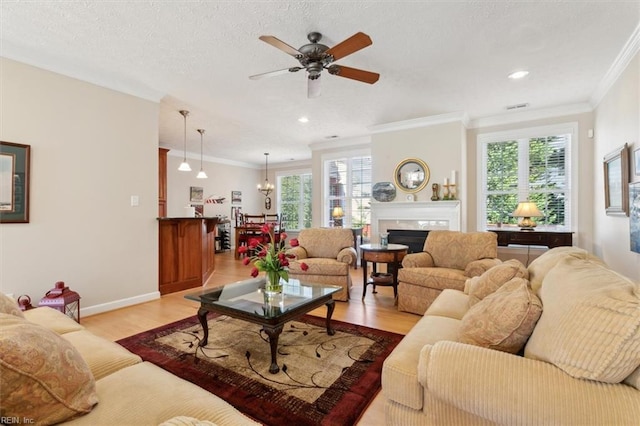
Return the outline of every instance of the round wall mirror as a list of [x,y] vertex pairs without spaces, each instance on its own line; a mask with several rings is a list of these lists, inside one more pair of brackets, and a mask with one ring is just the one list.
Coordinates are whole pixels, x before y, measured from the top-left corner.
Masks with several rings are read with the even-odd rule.
[[406,192],[413,193],[420,191],[426,186],[430,178],[430,172],[428,167],[424,161],[417,159],[406,159],[399,163],[395,170],[394,177],[396,185]]

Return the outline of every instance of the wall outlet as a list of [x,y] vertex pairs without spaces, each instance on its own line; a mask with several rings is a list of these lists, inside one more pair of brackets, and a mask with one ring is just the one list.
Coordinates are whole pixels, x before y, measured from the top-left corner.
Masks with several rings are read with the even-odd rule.
[[139,206],[139,196],[135,195],[132,195],[131,198],[131,206],[134,207]]

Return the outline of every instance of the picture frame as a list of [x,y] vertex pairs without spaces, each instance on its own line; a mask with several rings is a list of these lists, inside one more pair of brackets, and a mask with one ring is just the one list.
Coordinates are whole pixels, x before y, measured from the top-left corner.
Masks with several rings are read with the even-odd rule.
[[629,183],[629,198],[630,210],[629,214],[630,244],[630,250],[636,253],[640,253],[640,182]]
[[604,174],[604,185],[605,209],[607,215],[629,215],[629,159],[628,146],[626,143],[621,147],[616,149],[605,156],[603,160]]
[[190,202],[193,203],[197,203],[202,204],[204,200],[203,192],[203,188],[201,187],[192,187],[194,186],[190,187]]
[[240,191],[232,191],[231,194],[231,200],[232,204],[241,204],[242,200],[242,192]]
[[21,144],[10,142],[0,141],[0,223],[29,223],[30,191],[30,165],[31,149],[30,145]]
[[635,149],[633,154],[633,158],[634,172],[635,176],[640,176],[640,147],[636,149]]

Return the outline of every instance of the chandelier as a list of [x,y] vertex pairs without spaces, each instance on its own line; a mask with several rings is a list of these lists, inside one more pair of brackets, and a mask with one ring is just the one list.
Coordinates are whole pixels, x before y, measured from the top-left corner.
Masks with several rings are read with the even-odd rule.
[[265,180],[263,184],[258,184],[257,187],[258,191],[264,195],[266,197],[268,197],[270,193],[275,189],[274,185],[269,182],[268,179],[268,159],[269,153],[264,153],[265,157]]

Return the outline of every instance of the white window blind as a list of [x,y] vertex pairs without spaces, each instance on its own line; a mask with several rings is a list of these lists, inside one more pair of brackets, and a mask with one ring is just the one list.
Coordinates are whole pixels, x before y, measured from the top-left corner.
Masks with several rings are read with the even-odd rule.
[[285,229],[291,231],[298,230],[311,227],[312,217],[312,177],[311,172],[299,172],[295,173],[277,175],[278,201],[278,210],[282,216],[282,221]]
[[342,207],[344,214],[342,221],[342,227],[364,227],[370,223],[370,209],[372,181],[371,164],[371,156],[355,156],[325,161],[325,171],[327,192],[326,205],[325,226],[334,226],[334,221],[332,214],[335,207]]

